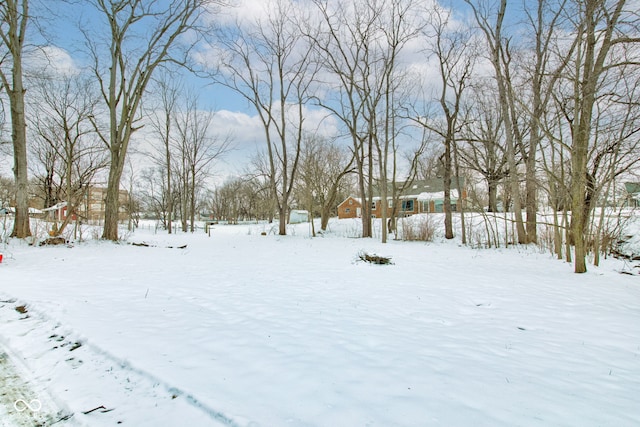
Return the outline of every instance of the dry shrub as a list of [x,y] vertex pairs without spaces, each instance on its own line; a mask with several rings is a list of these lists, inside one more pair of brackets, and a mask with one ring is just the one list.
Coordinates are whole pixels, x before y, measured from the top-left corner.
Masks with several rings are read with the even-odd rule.
[[404,218],[401,220],[402,234],[402,240],[407,241],[433,241],[436,232],[435,221],[430,215],[417,215],[410,217]]

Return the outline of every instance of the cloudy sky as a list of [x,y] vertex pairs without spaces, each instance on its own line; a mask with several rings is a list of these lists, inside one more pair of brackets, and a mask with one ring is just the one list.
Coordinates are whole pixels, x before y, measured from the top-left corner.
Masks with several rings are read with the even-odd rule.
[[[86,53],[85,35],[79,30],[84,27],[86,34],[97,40],[105,37],[105,32],[99,28],[101,18],[86,1],[81,1],[72,5],[61,2],[51,3],[41,0],[32,9],[41,15],[37,25],[32,25],[32,38],[39,49],[27,51],[26,60],[32,70],[46,68],[49,73],[73,75],[87,72],[91,62]],[[255,112],[246,100],[232,90],[213,84],[210,79],[197,78],[185,71],[182,75],[186,85],[199,94],[200,108],[217,112],[213,120],[212,131],[219,135],[232,135],[234,148],[218,166],[217,178],[242,173],[251,157],[264,146],[264,130]],[[223,12],[209,16],[210,20],[225,24],[237,22],[243,27],[269,15],[269,2],[261,0],[235,0],[233,8],[226,8]],[[424,47],[423,41],[415,40],[407,46],[404,56],[405,65],[428,81],[437,81],[436,67],[431,64],[422,51]],[[310,107],[306,123],[309,129],[328,134],[339,132],[337,122],[324,111]],[[457,0],[446,3],[456,10],[451,26],[461,26],[466,13],[463,0]],[[313,17],[310,1],[284,0],[304,9]],[[206,58],[215,50],[200,46],[198,52],[199,58]],[[136,137],[147,140],[150,133],[140,132]],[[434,0],[417,0],[425,4],[432,4]],[[38,34],[38,29],[44,29],[45,35]]]

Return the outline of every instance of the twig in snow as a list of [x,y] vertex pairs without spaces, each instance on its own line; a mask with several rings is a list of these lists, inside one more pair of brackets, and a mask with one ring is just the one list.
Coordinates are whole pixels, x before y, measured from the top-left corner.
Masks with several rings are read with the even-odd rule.
[[82,413],[86,415],[101,409],[104,410],[106,410],[106,407],[102,405],[101,405],[97,407],[87,411],[86,411]]

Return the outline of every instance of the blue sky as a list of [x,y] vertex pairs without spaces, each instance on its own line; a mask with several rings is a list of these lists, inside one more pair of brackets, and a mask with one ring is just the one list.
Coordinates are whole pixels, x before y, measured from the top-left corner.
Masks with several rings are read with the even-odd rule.
[[[219,112],[213,126],[222,134],[233,134],[236,140],[236,150],[227,157],[224,174],[242,173],[249,159],[258,149],[262,149],[263,131],[255,112],[246,100],[232,90],[219,85],[212,85],[210,80],[195,77],[186,71],[182,75],[186,83],[197,91],[200,95],[201,108],[215,110]],[[100,28],[104,19],[85,1],[78,1],[73,4],[62,2],[51,2],[40,0],[41,3],[33,5],[34,13],[44,11],[41,21],[49,39],[47,50],[49,57],[61,71],[85,67],[88,63],[88,57],[85,52],[84,37],[79,30],[80,23],[85,27],[96,27],[95,37],[104,37],[105,33]],[[261,16],[265,2],[261,0],[244,0],[235,2],[239,6],[233,10],[240,20],[254,20]],[[429,74],[436,72],[425,57],[412,59],[428,80]],[[468,6],[461,0],[455,0],[441,3],[458,9],[456,16],[460,17],[468,13]],[[43,40],[38,36],[35,43],[42,44]],[[316,114],[316,119],[320,119],[323,114]]]

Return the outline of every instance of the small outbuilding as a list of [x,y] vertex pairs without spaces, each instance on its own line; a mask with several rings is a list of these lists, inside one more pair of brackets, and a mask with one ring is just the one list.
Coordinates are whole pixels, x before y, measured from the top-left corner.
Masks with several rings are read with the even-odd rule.
[[305,210],[291,210],[290,212],[289,223],[291,224],[295,224],[304,223],[309,221],[309,212]]
[[626,195],[625,193],[626,201],[626,206],[631,208],[635,208],[640,207],[640,183],[634,182],[624,182],[625,187]]

